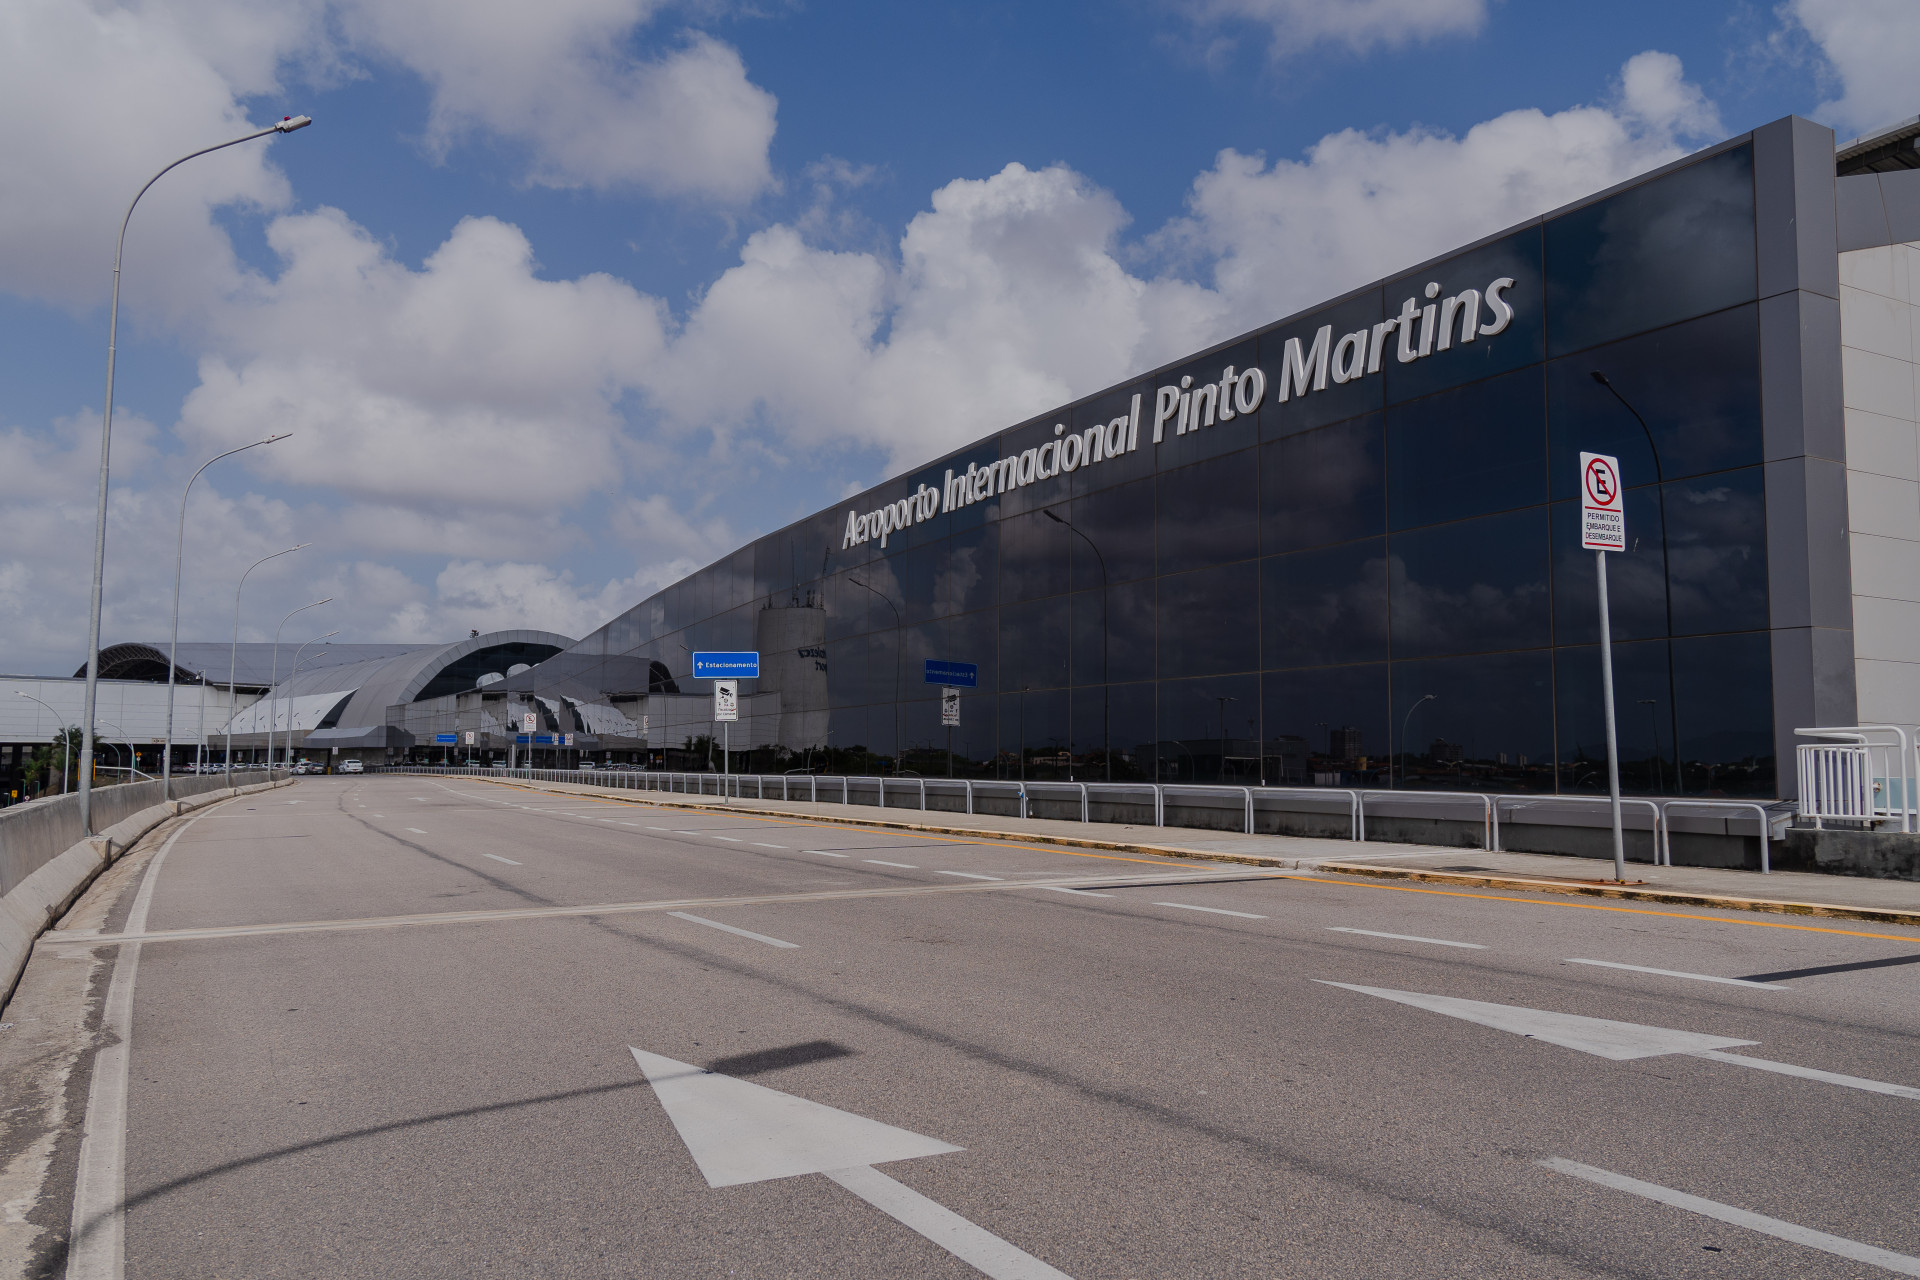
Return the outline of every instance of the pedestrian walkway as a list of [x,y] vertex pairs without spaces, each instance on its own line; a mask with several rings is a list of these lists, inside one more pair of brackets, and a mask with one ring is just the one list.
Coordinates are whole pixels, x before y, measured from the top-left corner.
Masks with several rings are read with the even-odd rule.
[[1611,863],[1602,859],[1437,846],[1059,820],[833,803],[750,799],[723,801],[716,797],[495,777],[471,780],[565,794],[588,794],[676,807],[731,810],[851,824],[1240,863],[1280,869],[1411,879],[1496,889],[1577,894],[1684,905],[1857,919],[1920,927],[1920,882],[1780,871],[1765,875],[1745,870],[1629,863],[1627,884],[1610,882]]

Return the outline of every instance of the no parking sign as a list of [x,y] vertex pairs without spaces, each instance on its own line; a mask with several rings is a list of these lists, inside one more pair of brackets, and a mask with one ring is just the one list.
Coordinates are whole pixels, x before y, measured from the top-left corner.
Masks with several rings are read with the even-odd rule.
[[1610,551],[1626,551],[1623,494],[1617,457],[1584,452],[1580,455],[1582,506],[1582,546],[1587,549]]

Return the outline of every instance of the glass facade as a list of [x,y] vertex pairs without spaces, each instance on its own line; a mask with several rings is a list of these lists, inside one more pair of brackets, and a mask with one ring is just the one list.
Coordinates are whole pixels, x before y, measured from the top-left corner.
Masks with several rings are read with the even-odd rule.
[[[640,604],[562,657],[567,680],[609,693],[660,686],[661,667],[684,687],[691,650],[765,648],[767,614],[806,612],[793,636],[817,626],[824,679],[741,691],[780,694],[782,737],[757,737],[752,767],[1000,776],[1573,793],[1605,792],[1593,554],[1579,548],[1575,461],[1582,450],[1618,454],[1627,486],[1628,550],[1609,563],[1623,781],[1634,794],[1775,795],[1752,147],[1736,146],[1013,428],[759,541]],[[979,687],[963,691],[959,727],[941,726],[938,688],[922,681],[927,659],[977,663]],[[1031,451],[1037,460],[1024,478],[1000,463]]]

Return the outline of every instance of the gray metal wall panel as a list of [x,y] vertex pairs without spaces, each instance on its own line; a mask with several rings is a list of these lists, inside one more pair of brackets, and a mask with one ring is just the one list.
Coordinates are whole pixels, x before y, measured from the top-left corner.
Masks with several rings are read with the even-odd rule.
[[1888,224],[1878,174],[1865,174],[1838,178],[1836,193],[1839,252],[1878,247],[1891,243]]
[[1796,288],[1838,298],[1839,283],[1836,247],[1838,240],[1832,130],[1793,115],[1754,131],[1759,295],[1763,298]]
[[1909,243],[1920,242],[1920,169],[1878,175],[1880,190],[1888,226],[1888,243]]

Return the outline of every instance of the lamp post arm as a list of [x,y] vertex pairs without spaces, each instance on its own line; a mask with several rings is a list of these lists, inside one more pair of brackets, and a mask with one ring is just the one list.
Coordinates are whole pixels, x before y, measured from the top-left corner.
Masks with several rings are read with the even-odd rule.
[[176,538],[176,570],[173,590],[165,732],[162,766],[163,799],[171,799],[171,756],[173,745],[174,708],[177,656],[179,606],[183,565],[184,525],[191,488],[200,475],[215,462],[239,452],[285,438],[288,433],[281,433],[228,450],[209,459],[197,468],[184,487]]
[[274,558],[302,549],[310,544],[297,545],[269,555],[258,560],[245,571],[236,589],[233,637],[230,649],[229,700],[228,717],[225,745],[224,770],[230,786],[232,770],[231,752],[232,740],[232,722],[238,711],[234,704],[237,667],[237,644],[241,591],[247,578],[254,569]]
[[[109,465],[117,332],[117,313],[125,235],[133,213],[143,195],[167,172],[190,159],[274,133],[289,133],[312,123],[310,117],[287,117],[266,129],[193,151],[166,165],[144,183],[128,206],[116,242],[110,305],[109,336],[96,507],[96,533],[91,582],[89,628],[83,722],[83,754],[90,763],[92,755],[94,713],[96,709],[109,481]],[[82,833],[93,836],[90,772],[82,774],[78,790]]]

